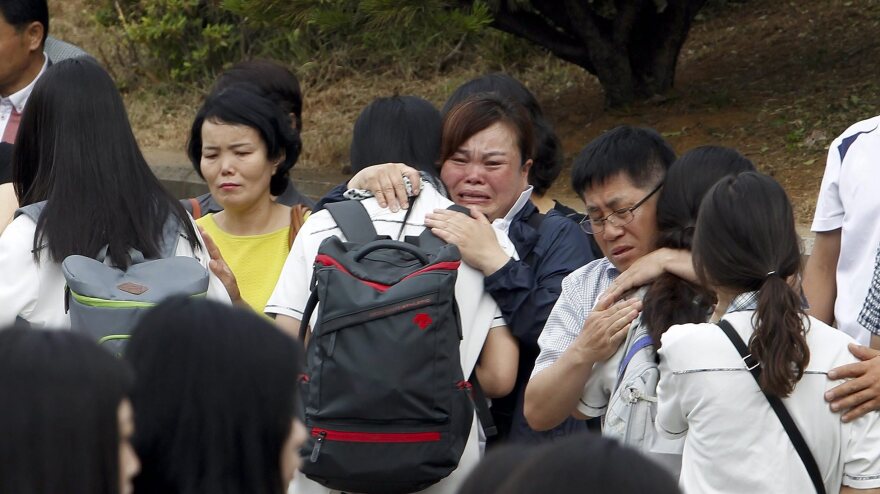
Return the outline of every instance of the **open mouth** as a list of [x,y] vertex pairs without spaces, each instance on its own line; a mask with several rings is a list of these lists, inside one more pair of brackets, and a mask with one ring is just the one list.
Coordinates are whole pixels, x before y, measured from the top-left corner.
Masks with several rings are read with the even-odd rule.
[[483,193],[470,191],[457,193],[460,200],[459,202],[472,204],[488,202],[491,199],[489,195]]

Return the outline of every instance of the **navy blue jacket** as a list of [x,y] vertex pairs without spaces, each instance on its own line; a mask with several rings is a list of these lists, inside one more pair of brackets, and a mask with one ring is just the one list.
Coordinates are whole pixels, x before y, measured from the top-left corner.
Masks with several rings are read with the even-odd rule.
[[520,261],[511,260],[498,271],[485,278],[485,288],[499,306],[511,331],[520,344],[520,360],[515,388],[509,396],[492,402],[496,418],[509,413],[511,423],[509,440],[534,442],[586,428],[582,422],[570,419],[555,429],[540,433],[529,429],[522,413],[524,392],[539,352],[537,342],[546,321],[561,292],[562,278],[594,259],[588,239],[575,222],[556,211],[549,211],[535,230],[530,217],[539,211],[529,201],[514,218],[509,229],[509,237],[520,257]]

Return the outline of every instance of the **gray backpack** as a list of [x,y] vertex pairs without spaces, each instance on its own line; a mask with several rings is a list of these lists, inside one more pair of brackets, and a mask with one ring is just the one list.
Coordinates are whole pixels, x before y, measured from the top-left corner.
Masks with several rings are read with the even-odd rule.
[[617,383],[610,397],[603,425],[603,435],[613,437],[627,445],[636,449],[665,467],[676,475],[680,473],[683,438],[673,440],[665,438],[658,433],[655,427],[655,421],[657,410],[657,385],[660,377],[656,350],[646,328],[638,317],[631,325],[624,346],[624,356],[618,368]]
[[[206,268],[194,258],[175,255],[181,235],[180,223],[174,218],[169,218],[163,229],[161,257],[157,259],[145,259],[142,253],[136,250],[129,252],[133,263],[125,270],[107,264],[107,247],[103,247],[96,258],[77,255],[68,256],[61,262],[61,268],[67,284],[65,292],[65,309],[70,315],[71,329],[86,334],[113,353],[121,354],[133,328],[142,314],[166,298],[173,295],[205,296],[209,285],[209,274]],[[15,216],[24,215],[36,222],[44,209],[45,201],[18,209]]]

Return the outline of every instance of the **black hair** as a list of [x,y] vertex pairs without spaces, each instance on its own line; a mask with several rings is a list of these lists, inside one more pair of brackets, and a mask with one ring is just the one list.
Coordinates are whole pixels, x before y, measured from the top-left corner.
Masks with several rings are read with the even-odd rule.
[[536,148],[534,153],[533,162],[528,174],[528,182],[533,186],[535,195],[543,196],[561,173],[564,159],[562,145],[552,127],[546,119],[536,98],[520,81],[504,73],[492,73],[471,80],[459,86],[447,100],[442,111],[444,115],[469,96],[480,93],[492,92],[518,103],[527,110],[534,126]]
[[[674,162],[667,172],[657,205],[658,238],[656,248],[691,249],[700,203],[712,186],[724,177],[755,170],[753,163],[734,149],[718,146],[702,146],[687,152]],[[661,336],[671,325],[688,323],[705,322],[715,302],[715,296],[709,289],[677,277],[669,273],[664,273],[651,284],[643,299],[642,321],[646,324],[656,349],[661,347]]]
[[0,142],[0,184],[8,183],[11,182],[12,176],[11,162],[13,146],[11,143],[4,142]]
[[254,312],[202,299],[173,296],[142,317],[134,331],[125,355],[139,377],[131,397],[137,423],[134,444],[142,465],[141,474],[135,478],[135,492],[139,494],[160,493],[254,493],[279,494],[286,492],[280,467],[282,450],[299,409],[297,389],[301,357],[298,343]]
[[[532,458],[518,461],[509,467],[519,467],[514,470],[508,469],[507,479],[494,490],[483,491],[487,493],[526,494],[541,492],[557,494],[576,494],[595,491],[610,494],[639,494],[647,492],[655,494],[680,494],[677,482],[664,468],[645,457],[637,451],[624,446],[613,440],[592,433],[580,433],[571,435],[533,450]],[[472,476],[480,474],[481,466],[477,466]]]
[[257,59],[237,63],[222,73],[215,82],[212,93],[216,93],[233,85],[244,83],[250,84],[263,96],[268,98],[281,108],[284,113],[295,115],[294,126],[299,133],[302,129],[302,112],[303,100],[300,84],[294,73],[286,67],[275,61]]
[[675,159],[675,154],[667,141],[653,129],[628,126],[619,126],[603,134],[587,144],[574,160],[571,175],[571,181],[574,192],[581,196],[594,185],[601,185],[606,181],[622,173],[629,177],[636,187],[643,188],[661,180],[666,171]]
[[369,166],[382,163],[399,162],[404,163],[435,176],[439,173],[437,163],[440,151],[441,121],[440,114],[434,106],[426,100],[412,96],[393,96],[374,100],[362,111],[355,122],[350,150],[351,167],[353,172],[357,172]]
[[44,44],[49,32],[49,17],[47,0],[0,0],[0,13],[7,23],[11,25],[20,31],[33,22],[38,22],[42,24],[43,28],[43,42]]
[[485,456],[463,482],[457,494],[489,494],[501,491],[497,490],[507,479],[530,459],[540,453],[549,444],[519,444],[503,444],[495,448],[490,449]]
[[760,387],[766,393],[781,397],[788,396],[802,376],[809,362],[810,354],[805,335],[805,313],[799,293],[788,282],[800,277],[802,258],[791,205],[783,188],[771,177],[755,172],[748,172],[719,181],[705,197],[700,207],[693,250],[695,268],[703,284],[737,294],[757,290],[757,309],[752,319],[754,330],[749,342],[749,350],[761,365]]
[[238,84],[211,94],[199,110],[192,125],[187,147],[187,154],[196,172],[203,178],[200,164],[202,153],[202,127],[205,121],[250,127],[257,131],[267,148],[267,158],[271,160],[283,159],[277,167],[270,180],[270,194],[277,196],[283,193],[287,186],[289,172],[295,164],[301,151],[301,142],[299,133],[291,128],[289,115],[285,113],[269,99],[260,95],[251,84]]
[[0,330],[0,408],[0,493],[52,494],[61,492],[73,494],[115,494],[119,492],[120,443],[118,409],[132,387],[133,377],[127,365],[80,334],[65,330],[12,328]]
[[105,245],[109,246],[108,255],[114,264],[124,268],[130,264],[129,250],[138,249],[146,258],[158,257],[162,249],[163,226],[170,217],[176,219],[194,250],[199,245],[193,225],[180,203],[166,191],[147,165],[131,129],[122,99],[113,81],[104,69],[88,58],[67,60],[51,65],[37,81],[22,118],[13,156],[13,184],[21,206],[47,200],[45,208],[38,221],[33,246],[35,259],[39,260],[39,250],[45,246],[52,260],[59,262],[73,253],[94,258]]
[[441,163],[448,159],[471,137],[497,123],[508,126],[516,137],[521,159],[520,167],[533,157],[534,151],[534,128],[526,110],[522,105],[494,93],[478,93],[465,98],[462,102],[456,105],[443,117],[441,137],[441,150],[440,159]]

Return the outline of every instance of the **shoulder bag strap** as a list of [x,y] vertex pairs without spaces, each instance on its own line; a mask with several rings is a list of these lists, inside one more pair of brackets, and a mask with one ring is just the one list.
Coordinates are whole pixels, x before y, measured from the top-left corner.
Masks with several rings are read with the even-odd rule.
[[290,216],[290,228],[288,242],[289,248],[292,248],[293,243],[301,228],[305,222],[307,215],[312,211],[306,204],[297,204],[291,207]]
[[[796,424],[779,397],[765,393],[764,394],[782,424],[804,465],[818,494],[825,494],[825,488],[819,468]],[[750,353],[745,343],[729,322],[721,320],[717,324],[736,348],[747,368],[757,383],[760,383],[761,368],[760,363]]]
[[377,235],[371,219],[361,202],[356,200],[347,200],[341,202],[325,204],[325,208],[331,215],[336,224],[341,230],[348,241],[363,244],[375,240]]
[[191,213],[194,219],[198,219],[202,217],[202,213],[201,206],[197,198],[190,198],[187,200],[192,209]]

